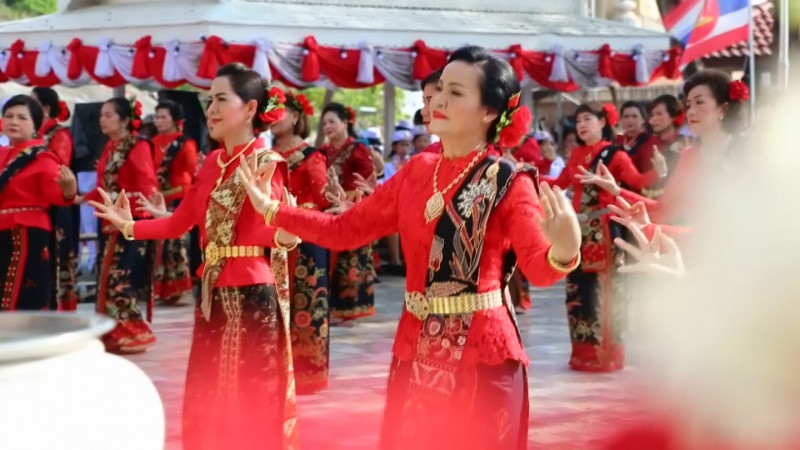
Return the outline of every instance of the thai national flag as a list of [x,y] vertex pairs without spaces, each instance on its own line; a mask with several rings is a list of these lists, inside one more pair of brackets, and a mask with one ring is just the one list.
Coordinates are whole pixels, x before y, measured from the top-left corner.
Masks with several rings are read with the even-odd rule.
[[664,25],[668,32],[683,43],[685,47],[681,62],[682,66],[709,54],[739,43],[748,39],[749,14],[747,9],[757,4],[762,3],[766,0],[685,0],[663,18]]

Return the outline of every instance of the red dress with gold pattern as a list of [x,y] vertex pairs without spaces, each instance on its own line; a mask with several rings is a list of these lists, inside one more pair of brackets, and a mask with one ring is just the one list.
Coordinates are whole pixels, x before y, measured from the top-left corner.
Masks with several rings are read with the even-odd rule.
[[[329,367],[329,280],[328,253],[326,249],[309,242],[303,242],[294,250],[289,253],[289,271],[291,292],[290,331],[297,394],[311,394],[327,387]],[[322,211],[331,206],[322,192],[327,182],[327,168],[325,155],[318,149],[311,147],[304,143],[299,147],[279,152],[290,165],[289,191],[295,198],[300,208]]]
[[620,230],[609,218],[611,212],[604,207],[608,204],[601,201],[601,190],[593,184],[583,185],[575,176],[579,174],[579,166],[594,172],[599,161],[603,161],[615,178],[636,190],[640,190],[658,180],[658,175],[654,170],[642,175],[636,168],[627,153],[620,147],[611,145],[608,141],[600,141],[594,145],[580,146],[574,149],[565,168],[557,179],[549,181],[563,189],[573,187],[573,206],[579,214],[583,236],[582,247],[582,262],[578,269],[567,275],[567,293],[566,300],[572,348],[570,367],[576,370],[601,372],[619,370],[624,367],[624,349],[622,338],[624,327],[627,290],[621,277],[615,276],[618,268],[624,263],[624,253],[612,244],[615,237],[621,236]]
[[48,151],[42,140],[36,139],[0,149],[0,273],[3,283],[0,298],[0,311],[57,309],[57,270],[52,218],[49,212],[52,207],[69,205],[73,202],[63,198],[63,191],[58,183],[60,162],[55,154]]
[[[142,351],[155,343],[155,337],[140,310],[139,301],[146,299],[148,321],[152,316],[151,273],[150,256],[145,242],[125,240],[112,224],[102,221],[99,237],[101,264],[98,274],[97,311],[115,319],[118,325],[103,338],[108,351],[129,353]],[[134,195],[151,193],[157,188],[150,143],[133,134],[119,141],[110,140],[106,145],[97,164],[98,179],[96,186],[105,190],[113,200],[125,189],[126,194]],[[86,199],[102,203],[102,198],[96,189],[86,194]],[[134,212],[134,216],[147,217],[146,213]]]
[[[347,320],[374,315],[374,287],[375,267],[373,256],[372,241],[362,246],[345,249],[330,254],[330,313],[332,317]],[[328,144],[321,148],[327,158],[327,166],[335,169],[342,187],[351,199],[357,190],[355,174],[359,174],[367,180],[375,172],[368,145],[351,137],[343,143],[342,147],[336,149]]]
[[[399,232],[407,266],[406,289],[410,296],[492,295],[504,288],[515,259],[529,280],[537,286],[550,286],[564,276],[549,265],[546,257],[550,244],[541,232],[536,218],[541,212],[534,177],[515,173],[513,165],[485,152],[459,187],[444,193],[446,212],[438,219],[427,223],[424,213],[428,199],[433,195],[433,171],[441,155],[426,152],[413,157],[397,174],[378,187],[373,194],[340,216],[300,209],[280,207],[273,223],[309,241],[334,249],[353,248],[383,236]],[[461,314],[430,314],[423,318],[403,308],[393,348],[394,359],[390,373],[381,444],[382,449],[429,449],[446,447],[465,449],[522,449],[527,443],[527,386],[525,366],[529,363],[517,330],[515,316],[508,297],[497,306]],[[446,186],[466,170],[477,153],[473,152],[461,158],[443,160],[439,172],[439,186]]]
[[288,177],[286,165],[276,153],[265,149],[265,140],[258,139],[249,145],[234,147],[231,158],[221,149],[210,152],[197,176],[196,183],[186,191],[183,200],[171,216],[153,220],[137,221],[132,228],[134,239],[170,239],[184,234],[194,226],[199,228],[201,244],[207,254],[203,268],[203,294],[198,301],[187,374],[183,412],[183,449],[188,450],[225,449],[259,450],[274,449],[298,449],[296,403],[293,374],[290,370],[291,352],[289,338],[289,287],[286,252],[273,248],[276,228],[265,225],[263,216],[255,211],[245,193],[237,173],[240,151],[246,158],[257,151],[260,166],[277,162],[278,166],[271,183],[273,198],[279,198]]
[[[179,132],[171,134],[159,134],[153,138],[154,152],[154,164],[160,191],[165,198],[167,209],[173,212],[193,182],[198,165],[198,151],[196,143]],[[187,233],[176,239],[158,241],[156,245],[153,279],[154,299],[170,302],[176,302],[181,296],[192,292],[191,272],[188,258],[189,234]]]

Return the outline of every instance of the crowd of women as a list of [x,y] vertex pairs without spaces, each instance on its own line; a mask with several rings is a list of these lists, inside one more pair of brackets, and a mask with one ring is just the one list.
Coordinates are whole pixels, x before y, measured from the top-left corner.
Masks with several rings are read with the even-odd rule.
[[[552,135],[541,131],[529,137],[531,113],[520,103],[520,83],[509,64],[474,46],[454,51],[447,65],[423,81],[422,128],[397,131],[388,163],[354,132],[355,111],[336,102],[324,106],[320,119],[327,143],[318,149],[307,143],[314,109],[305,95],[273,88],[255,72],[235,63],[221,68],[211,86],[206,120],[215,148],[200,165],[197,144],[183,134],[181,106],[165,101],[156,107],[157,135],[151,140],[140,137],[141,105],[120,97],[104,102],[99,124],[108,141],[97,164],[97,188],[81,197],[70,168],[70,133],[58,123],[69,115],[53,90],[42,88],[9,99],[3,107],[3,132],[12,143],[0,153],[0,273],[5,273],[2,310],[76,309],[71,205],[89,202],[101,221],[97,311],[114,318],[118,326],[103,338],[109,352],[141,352],[156,342],[150,326],[154,297],[171,303],[192,290],[186,235],[195,226],[199,231],[203,258],[183,411],[184,449],[298,447],[296,393],[312,393],[327,386],[330,319],[349,320],[374,314],[374,240],[394,235],[394,265],[405,264],[407,290],[394,344],[381,440],[382,448],[520,449],[527,445],[528,420],[527,357],[520,338],[512,299],[526,300],[527,283],[545,287],[567,277],[566,303],[572,347],[570,367],[583,371],[614,371],[624,367],[623,329],[627,291],[622,271],[661,269],[680,276],[683,266],[671,236],[686,232],[692,221],[688,184],[722,156],[741,127],[738,108],[748,92],[721,72],[699,72],[684,87],[686,111],[674,96],[659,97],[646,109],[634,102],[621,107],[623,134],[616,136],[618,114],[613,106],[580,105],[575,114],[575,129],[564,134],[566,163],[556,155]],[[692,142],[677,132],[686,122],[696,139]],[[268,129],[275,138],[271,148],[259,135]],[[625,251],[641,260],[626,266]],[[441,141],[423,146],[431,133]]]

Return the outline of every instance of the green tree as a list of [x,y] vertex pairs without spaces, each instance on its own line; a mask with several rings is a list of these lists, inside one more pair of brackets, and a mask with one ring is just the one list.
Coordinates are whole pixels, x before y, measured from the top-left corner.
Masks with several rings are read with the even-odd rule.
[[[335,91],[333,101],[349,106],[356,110],[358,114],[358,127],[362,129],[382,125],[384,108],[383,93],[383,85],[360,89],[340,89]],[[315,129],[320,118],[319,113],[324,106],[325,88],[310,88],[303,91],[313,105],[316,113],[311,123]],[[401,89],[395,87],[395,115],[398,120],[408,118],[403,116],[402,109],[406,93]],[[375,113],[358,111],[362,108],[375,108]]]

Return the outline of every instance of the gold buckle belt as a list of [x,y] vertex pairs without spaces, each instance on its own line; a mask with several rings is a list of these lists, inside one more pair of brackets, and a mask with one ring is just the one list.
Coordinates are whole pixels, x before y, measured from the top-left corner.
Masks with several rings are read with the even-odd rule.
[[213,242],[211,242],[206,246],[205,253],[205,263],[213,266],[217,265],[220,260],[224,258],[259,257],[264,256],[264,251],[263,247],[253,246],[220,246]]
[[446,315],[470,313],[482,310],[489,310],[503,305],[503,297],[500,289],[480,294],[464,294],[446,297],[427,297],[423,294],[419,292],[406,292],[405,297],[406,310],[420,320],[425,320],[429,314],[442,315]]
[[20,207],[18,208],[17,208],[0,209],[0,214],[11,214],[23,212],[42,211],[47,211],[43,208],[37,207]]

